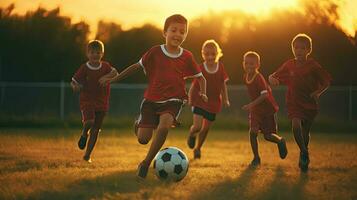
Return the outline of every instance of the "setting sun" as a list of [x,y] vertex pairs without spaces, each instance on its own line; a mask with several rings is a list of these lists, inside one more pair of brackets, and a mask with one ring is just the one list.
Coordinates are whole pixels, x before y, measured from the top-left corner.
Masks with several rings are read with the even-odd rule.
[[[179,1],[173,1],[149,0],[151,1],[139,0],[126,1],[120,0],[104,0],[100,2],[92,0],[78,0],[74,1],[64,0],[35,0],[31,1],[23,0],[3,0],[0,4],[0,6],[6,6],[15,2],[15,13],[24,14],[27,10],[36,10],[39,6],[48,9],[52,9],[59,6],[62,14],[71,16],[74,22],[81,21],[85,21],[91,25],[92,34],[96,33],[96,25],[99,20],[110,21],[121,24],[124,29],[128,29],[136,26],[140,26],[145,23],[150,23],[160,27],[166,17],[174,13],[181,13],[191,20],[208,12],[215,12],[239,10],[257,17],[259,19],[263,19],[268,16],[272,10],[280,9],[300,11],[299,3],[303,3],[305,1],[293,0],[247,0],[239,1],[233,0],[215,1],[211,0]],[[357,15],[352,9],[357,7],[357,2],[352,0],[344,1],[333,1],[338,7],[337,11],[340,15],[340,19],[334,23],[344,31],[347,35],[354,36],[357,24]]]

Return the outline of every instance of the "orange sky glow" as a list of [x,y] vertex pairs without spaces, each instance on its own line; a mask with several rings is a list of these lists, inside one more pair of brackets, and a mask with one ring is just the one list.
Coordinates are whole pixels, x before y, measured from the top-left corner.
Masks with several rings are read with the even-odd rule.
[[[0,6],[3,7],[15,2],[15,8],[14,13],[23,14],[27,11],[36,9],[40,6],[47,9],[52,9],[58,7],[61,9],[61,14],[71,16],[74,22],[85,21],[91,25],[91,37],[94,37],[96,30],[96,25],[99,20],[110,21],[121,24],[124,29],[140,26],[145,23],[150,23],[161,27],[166,17],[173,14],[178,13],[182,14],[191,20],[208,12],[218,12],[228,10],[240,10],[258,17],[262,19],[269,16],[269,12],[273,9],[285,9],[302,10],[299,6],[299,0],[232,0],[224,0],[220,1],[210,0],[183,0],[179,1],[168,0],[164,1],[160,0],[103,0],[101,1],[93,0],[1,0]],[[338,11],[340,18],[335,24],[344,31],[348,35],[354,37],[357,29],[357,12],[354,11],[357,7],[357,0],[333,0],[338,6]]]

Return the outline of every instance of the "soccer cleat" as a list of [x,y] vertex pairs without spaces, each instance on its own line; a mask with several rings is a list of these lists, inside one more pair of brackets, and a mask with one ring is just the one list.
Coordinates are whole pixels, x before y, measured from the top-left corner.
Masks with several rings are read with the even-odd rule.
[[79,138],[78,145],[79,149],[83,150],[86,146],[87,141],[87,137],[82,135],[81,134],[80,140]]
[[190,135],[187,140],[188,147],[192,149],[195,147],[196,138],[197,137],[193,136]]
[[279,154],[281,159],[285,159],[288,153],[285,140],[282,138],[280,142],[278,142],[277,147],[278,145]]
[[253,158],[253,159],[250,164],[249,166],[252,167],[256,167],[260,166],[261,162],[260,157],[256,158]]
[[144,164],[142,161],[138,166],[137,173],[137,177],[144,179],[146,178],[149,168],[149,166]]
[[302,172],[306,172],[308,171],[308,167],[310,162],[309,155],[308,153],[300,153],[299,164],[299,168],[300,168]]
[[83,156],[83,160],[84,160],[89,163],[92,163],[92,161],[90,157],[91,156]]
[[200,159],[201,157],[201,151],[198,149],[194,149],[193,151],[194,155],[194,159]]

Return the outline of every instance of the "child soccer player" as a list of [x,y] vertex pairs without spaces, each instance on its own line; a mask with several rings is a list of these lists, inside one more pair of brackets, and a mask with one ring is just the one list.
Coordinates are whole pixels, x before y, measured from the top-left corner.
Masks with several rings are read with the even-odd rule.
[[[221,49],[216,41],[212,40],[206,40],[202,47],[202,55],[204,62],[199,66],[207,82],[207,92],[208,102],[203,101],[199,94],[199,82],[195,79],[193,82],[189,92],[189,105],[194,106],[192,107],[193,115],[193,125],[191,126],[189,135],[187,141],[188,146],[193,150],[195,160],[196,159],[201,157],[201,148],[207,136],[209,129],[215,118],[217,113],[220,112],[223,99],[223,103],[227,108],[230,104],[227,91],[226,83],[229,79],[225,71],[223,63],[218,61],[223,54]],[[198,143],[195,149],[195,143],[197,134],[198,136]]]
[[287,150],[285,140],[277,134],[277,126],[275,114],[277,112],[278,108],[277,104],[272,94],[271,88],[269,86],[266,82],[263,76],[258,70],[260,66],[260,57],[258,53],[252,51],[248,51],[248,52],[244,54],[243,61],[243,67],[245,71],[244,77],[244,81],[246,85],[251,101],[250,103],[243,106],[242,109],[249,111],[250,141],[254,157],[250,165],[253,167],[260,165],[261,160],[258,151],[258,147],[257,136],[260,130],[263,133],[266,140],[277,144],[279,152],[280,158],[283,159],[287,156]]
[[274,86],[281,84],[287,85],[286,104],[287,104],[288,116],[292,121],[292,129],[296,143],[300,149],[299,168],[304,172],[308,170],[308,166],[310,161],[309,156],[308,146],[310,138],[310,129],[313,121],[318,112],[318,100],[320,96],[329,86],[331,78],[328,72],[326,72],[314,59],[307,57],[311,54],[312,48],[312,40],[307,34],[298,34],[293,39],[291,43],[292,51],[295,58],[287,61],[275,72],[269,76],[269,83]]
[[81,137],[78,142],[78,148],[83,149],[86,147],[89,130],[89,140],[83,159],[86,161],[91,162],[91,153],[94,148],[104,118],[109,106],[110,87],[109,82],[101,86],[99,82],[100,77],[106,75],[113,77],[117,75],[117,71],[107,62],[101,60],[104,54],[104,44],[98,40],[91,40],[87,46],[87,53],[88,61],[84,64],[82,64],[72,78],[71,85],[74,92],[80,92],[80,108],[82,115],[83,128]]
[[139,164],[137,174],[138,178],[146,178],[148,169],[153,159],[164,143],[169,130],[179,115],[183,102],[187,97],[184,78],[195,77],[199,83],[200,87],[200,97],[207,102],[206,89],[206,82],[193,57],[192,53],[184,49],[180,46],[186,38],[188,30],[188,23],[186,18],[181,15],[176,14],[167,18],[165,22],[163,34],[166,40],[165,44],[159,45],[153,47],[145,53],[138,63],[133,64],[120,73],[119,76],[113,79],[109,79],[105,76],[101,81],[117,81],[142,68],[148,79],[148,86],[144,94],[144,99],[141,105],[139,118],[135,126],[138,127],[135,132],[138,138],[139,144],[147,144],[151,139],[155,128],[156,132],[148,152],[144,160]]

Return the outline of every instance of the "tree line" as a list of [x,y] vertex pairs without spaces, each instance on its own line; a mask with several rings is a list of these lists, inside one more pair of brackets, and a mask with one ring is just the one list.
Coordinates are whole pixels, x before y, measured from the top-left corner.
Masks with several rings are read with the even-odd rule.
[[[270,74],[286,60],[292,57],[290,41],[298,33],[305,32],[313,38],[313,51],[312,56],[333,75],[333,85],[357,85],[357,79],[352,75],[357,73],[357,57],[356,37],[349,37],[334,24],[339,18],[336,5],[331,3],[323,9],[314,1],[306,1],[304,5],[304,11],[276,10],[271,13],[270,17],[263,19],[258,18],[240,11],[211,12],[190,21],[188,37],[182,46],[193,52],[198,63],[202,62],[201,53],[201,45],[207,39],[214,39],[220,44],[224,54],[221,60],[224,64],[231,80],[229,84],[241,84],[243,72],[242,65],[242,57],[245,51],[252,50],[257,51],[261,56],[261,70],[264,75]],[[46,82],[69,81],[80,64],[86,61],[85,50],[89,34],[89,26],[86,22],[72,23],[70,17],[61,15],[60,8],[49,10],[40,7],[23,15],[13,14],[14,4],[0,9],[0,81]],[[105,59],[111,63],[120,71],[131,64],[138,61],[145,51],[154,45],[164,43],[162,28],[149,24],[123,31],[119,23],[99,21],[96,37],[105,43]],[[143,73],[138,73],[123,81],[127,83],[145,83],[146,79]]]

